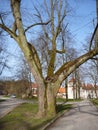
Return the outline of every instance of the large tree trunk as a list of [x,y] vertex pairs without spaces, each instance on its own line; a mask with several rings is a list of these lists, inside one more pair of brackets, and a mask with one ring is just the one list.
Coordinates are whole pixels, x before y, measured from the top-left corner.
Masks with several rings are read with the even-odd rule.
[[54,117],[56,114],[56,99],[57,89],[55,89],[55,86],[59,84],[53,83],[49,82],[51,83],[42,84],[44,83],[39,84],[38,87],[39,92],[38,93],[38,114],[36,114],[40,117],[44,117],[45,116],[50,117]]
[[45,91],[46,87],[44,84],[40,82],[38,85],[38,115],[37,113],[38,117],[44,117],[46,114],[46,89]]
[[55,86],[55,84],[49,83],[47,86],[47,116],[55,116],[56,114],[56,95],[54,93],[53,89]]
[[38,99],[39,105],[38,116],[41,117],[47,116],[48,117],[54,117],[56,114],[56,99],[57,89],[55,89],[56,84],[57,86],[61,86],[60,85],[56,83],[53,83],[49,82],[51,83],[46,83],[44,87],[43,86],[39,86],[39,92]]

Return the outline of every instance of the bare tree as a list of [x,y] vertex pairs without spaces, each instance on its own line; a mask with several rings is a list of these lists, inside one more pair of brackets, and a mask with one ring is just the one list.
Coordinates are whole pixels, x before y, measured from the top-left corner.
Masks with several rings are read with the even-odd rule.
[[80,99],[80,88],[82,87],[81,74],[80,75],[81,71],[80,73],[80,67],[74,71],[75,81],[75,99]]
[[3,31],[1,29],[0,34],[0,76],[2,74],[5,68],[9,68],[7,64],[8,53],[7,55],[6,53],[6,47],[3,42],[4,41],[2,37],[2,35]]
[[[57,53],[63,53],[66,51],[64,50],[59,50],[57,49],[58,37],[61,34],[62,26],[61,26],[63,22],[67,12],[66,11],[66,3],[64,4],[62,0],[56,1],[58,0],[50,0],[48,6],[46,0],[44,0],[44,4],[47,11],[49,17],[48,21],[44,22],[39,11],[37,7],[35,7],[37,14],[41,21],[38,23],[36,23],[27,27],[27,29],[25,29],[23,25],[23,21],[20,8],[23,1],[19,0],[10,0],[11,6],[12,11],[14,20],[13,29],[8,28],[1,19],[0,27],[10,34],[11,37],[15,40],[22,50],[27,61],[30,67],[32,73],[38,85],[38,89],[39,93],[38,98],[38,103],[39,107],[38,114],[40,116],[55,116],[56,112],[56,95],[60,86],[61,83],[78,67],[89,59],[98,54],[98,48],[92,50],[74,60],[64,63],[63,65],[58,68],[58,70],[55,70],[55,66]],[[51,46],[51,48],[49,48],[50,53],[49,58],[49,62],[47,70],[47,75],[45,78],[42,72],[42,68],[40,58],[34,46],[32,45],[27,41],[26,32],[30,29],[36,25],[42,25],[43,31]],[[50,28],[51,29],[47,28],[50,30],[49,34],[45,27],[48,23]]]
[[93,84],[94,86],[95,92],[95,96],[98,97],[96,89],[97,91],[98,87],[97,89],[98,79],[98,60],[93,60],[89,63],[91,64],[87,67],[89,67],[88,72],[88,76]]
[[22,94],[26,97],[31,97],[32,95],[31,96],[32,92],[32,81],[33,77],[31,73],[30,69],[23,55],[20,56],[20,61],[17,68],[17,72],[16,76],[17,74],[17,79],[22,81],[22,82],[24,86],[25,89],[26,87],[25,91],[23,90],[24,93],[20,93]]

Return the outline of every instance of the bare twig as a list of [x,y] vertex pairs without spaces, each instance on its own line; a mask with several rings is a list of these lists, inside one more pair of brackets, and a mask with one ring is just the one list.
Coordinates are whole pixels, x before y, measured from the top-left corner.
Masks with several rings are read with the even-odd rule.
[[25,32],[29,30],[31,28],[35,26],[42,25],[46,25],[50,23],[52,21],[50,20],[46,22],[41,22],[33,24],[26,28],[28,29],[25,29]]

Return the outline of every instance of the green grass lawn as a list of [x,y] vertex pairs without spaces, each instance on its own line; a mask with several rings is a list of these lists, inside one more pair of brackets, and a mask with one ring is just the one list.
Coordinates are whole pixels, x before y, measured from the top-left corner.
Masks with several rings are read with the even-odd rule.
[[66,101],[66,99],[62,98],[57,98],[56,101],[58,102],[75,102],[82,101],[82,99],[69,99]]
[[97,106],[98,106],[98,99],[91,99],[92,102]]
[[68,102],[79,102],[83,100],[84,99],[68,99]]
[[[38,108],[37,104],[31,104],[26,103],[22,104],[16,108],[11,112],[4,117],[0,119],[0,130],[38,130],[47,123],[52,119],[47,118],[49,119],[45,118],[39,119],[36,117],[37,110]],[[57,108],[57,112],[61,112],[67,109],[70,109],[71,107],[71,105],[67,105],[59,106],[58,104]]]

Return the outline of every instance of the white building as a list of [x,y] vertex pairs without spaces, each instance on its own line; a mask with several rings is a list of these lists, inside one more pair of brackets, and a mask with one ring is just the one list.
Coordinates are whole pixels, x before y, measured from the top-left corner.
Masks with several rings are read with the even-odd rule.
[[[66,98],[66,93],[67,91],[68,93],[68,99],[74,99],[79,98],[79,97],[83,99],[88,98],[96,98],[97,96],[95,95],[98,95],[98,86],[96,86],[96,92],[95,89],[94,85],[90,84],[86,84],[82,83],[81,86],[78,85],[74,78],[72,78],[68,83],[68,89],[66,92],[66,88],[64,87],[60,87],[57,94],[57,97],[64,98]],[[38,85],[36,83],[32,83],[32,95],[36,97],[38,93]]]
[[[76,87],[76,82],[74,78],[73,78],[69,81],[68,86],[68,99],[75,99],[76,97],[78,98],[79,97],[83,99],[88,98],[97,98],[98,92],[98,86],[94,87],[94,85],[90,84],[86,84],[82,83],[81,86]],[[77,93],[77,96],[76,95]]]

